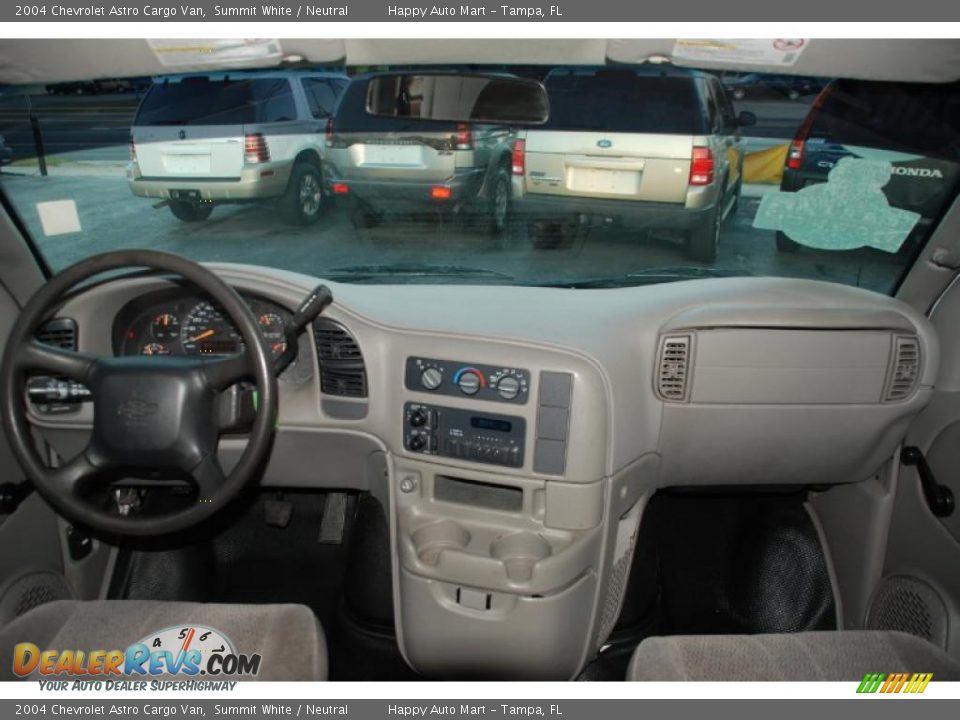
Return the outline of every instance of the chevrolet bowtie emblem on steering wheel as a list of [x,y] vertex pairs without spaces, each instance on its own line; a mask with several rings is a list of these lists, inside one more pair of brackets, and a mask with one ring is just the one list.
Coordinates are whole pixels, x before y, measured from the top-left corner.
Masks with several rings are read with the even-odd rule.
[[117,409],[117,414],[129,421],[134,421],[143,419],[156,413],[158,407],[157,403],[149,402],[141,398],[135,396],[122,403]]

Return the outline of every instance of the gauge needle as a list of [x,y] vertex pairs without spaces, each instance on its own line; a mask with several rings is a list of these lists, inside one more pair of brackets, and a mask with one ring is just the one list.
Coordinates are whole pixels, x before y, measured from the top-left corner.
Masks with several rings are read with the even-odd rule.
[[215,334],[215,329],[209,329],[189,339],[192,342],[196,342],[211,336]]

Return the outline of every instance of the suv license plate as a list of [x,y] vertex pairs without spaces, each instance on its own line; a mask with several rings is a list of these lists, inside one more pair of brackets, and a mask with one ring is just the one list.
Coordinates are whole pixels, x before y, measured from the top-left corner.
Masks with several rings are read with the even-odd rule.
[[171,198],[177,200],[192,200],[199,201],[201,197],[200,191],[195,189],[171,189],[170,194]]

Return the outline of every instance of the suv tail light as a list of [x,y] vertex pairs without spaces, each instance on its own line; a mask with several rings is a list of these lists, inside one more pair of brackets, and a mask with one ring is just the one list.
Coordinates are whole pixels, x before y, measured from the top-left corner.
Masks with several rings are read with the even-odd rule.
[[455,144],[455,148],[458,150],[470,150],[474,148],[472,130],[470,125],[462,123],[457,125]]
[[245,135],[245,157],[244,159],[246,164],[256,164],[269,162],[270,155],[266,140],[261,133],[249,133]]
[[712,151],[709,147],[703,146],[693,146],[692,158],[689,177],[689,185],[694,186],[710,185],[714,179],[714,159]]
[[511,162],[512,174],[522,176],[525,174],[525,139],[519,139],[514,141],[511,154]]
[[332,117],[329,117],[326,126],[326,146],[329,148],[334,146],[334,122]]
[[825,103],[830,93],[831,85],[827,85],[819,94],[813,103],[809,112],[804,120],[798,128],[796,135],[790,144],[787,156],[786,167],[792,170],[798,170],[802,167],[805,151],[806,142],[812,129],[818,113]]
[[790,144],[788,152],[786,164],[789,169],[798,170],[802,167],[805,150],[805,139],[796,138]]

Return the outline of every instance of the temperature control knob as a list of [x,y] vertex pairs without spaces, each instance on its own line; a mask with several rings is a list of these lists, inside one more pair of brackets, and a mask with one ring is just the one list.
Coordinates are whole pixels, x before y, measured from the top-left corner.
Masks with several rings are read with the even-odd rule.
[[497,384],[497,391],[500,396],[501,397],[507,400],[511,400],[518,396],[520,389],[520,384],[516,377],[508,375],[501,378]]
[[469,395],[473,395],[477,393],[481,386],[481,378],[475,371],[465,371],[460,374],[457,384],[462,393]]
[[426,445],[426,439],[422,435],[416,434],[410,437],[409,444],[410,449],[414,451],[419,451],[423,449]]
[[422,409],[418,409],[413,411],[410,415],[409,421],[411,426],[418,427],[425,425],[428,418],[426,412]]
[[434,390],[441,385],[443,377],[441,372],[439,369],[432,367],[424,369],[421,375],[421,385],[428,390]]

